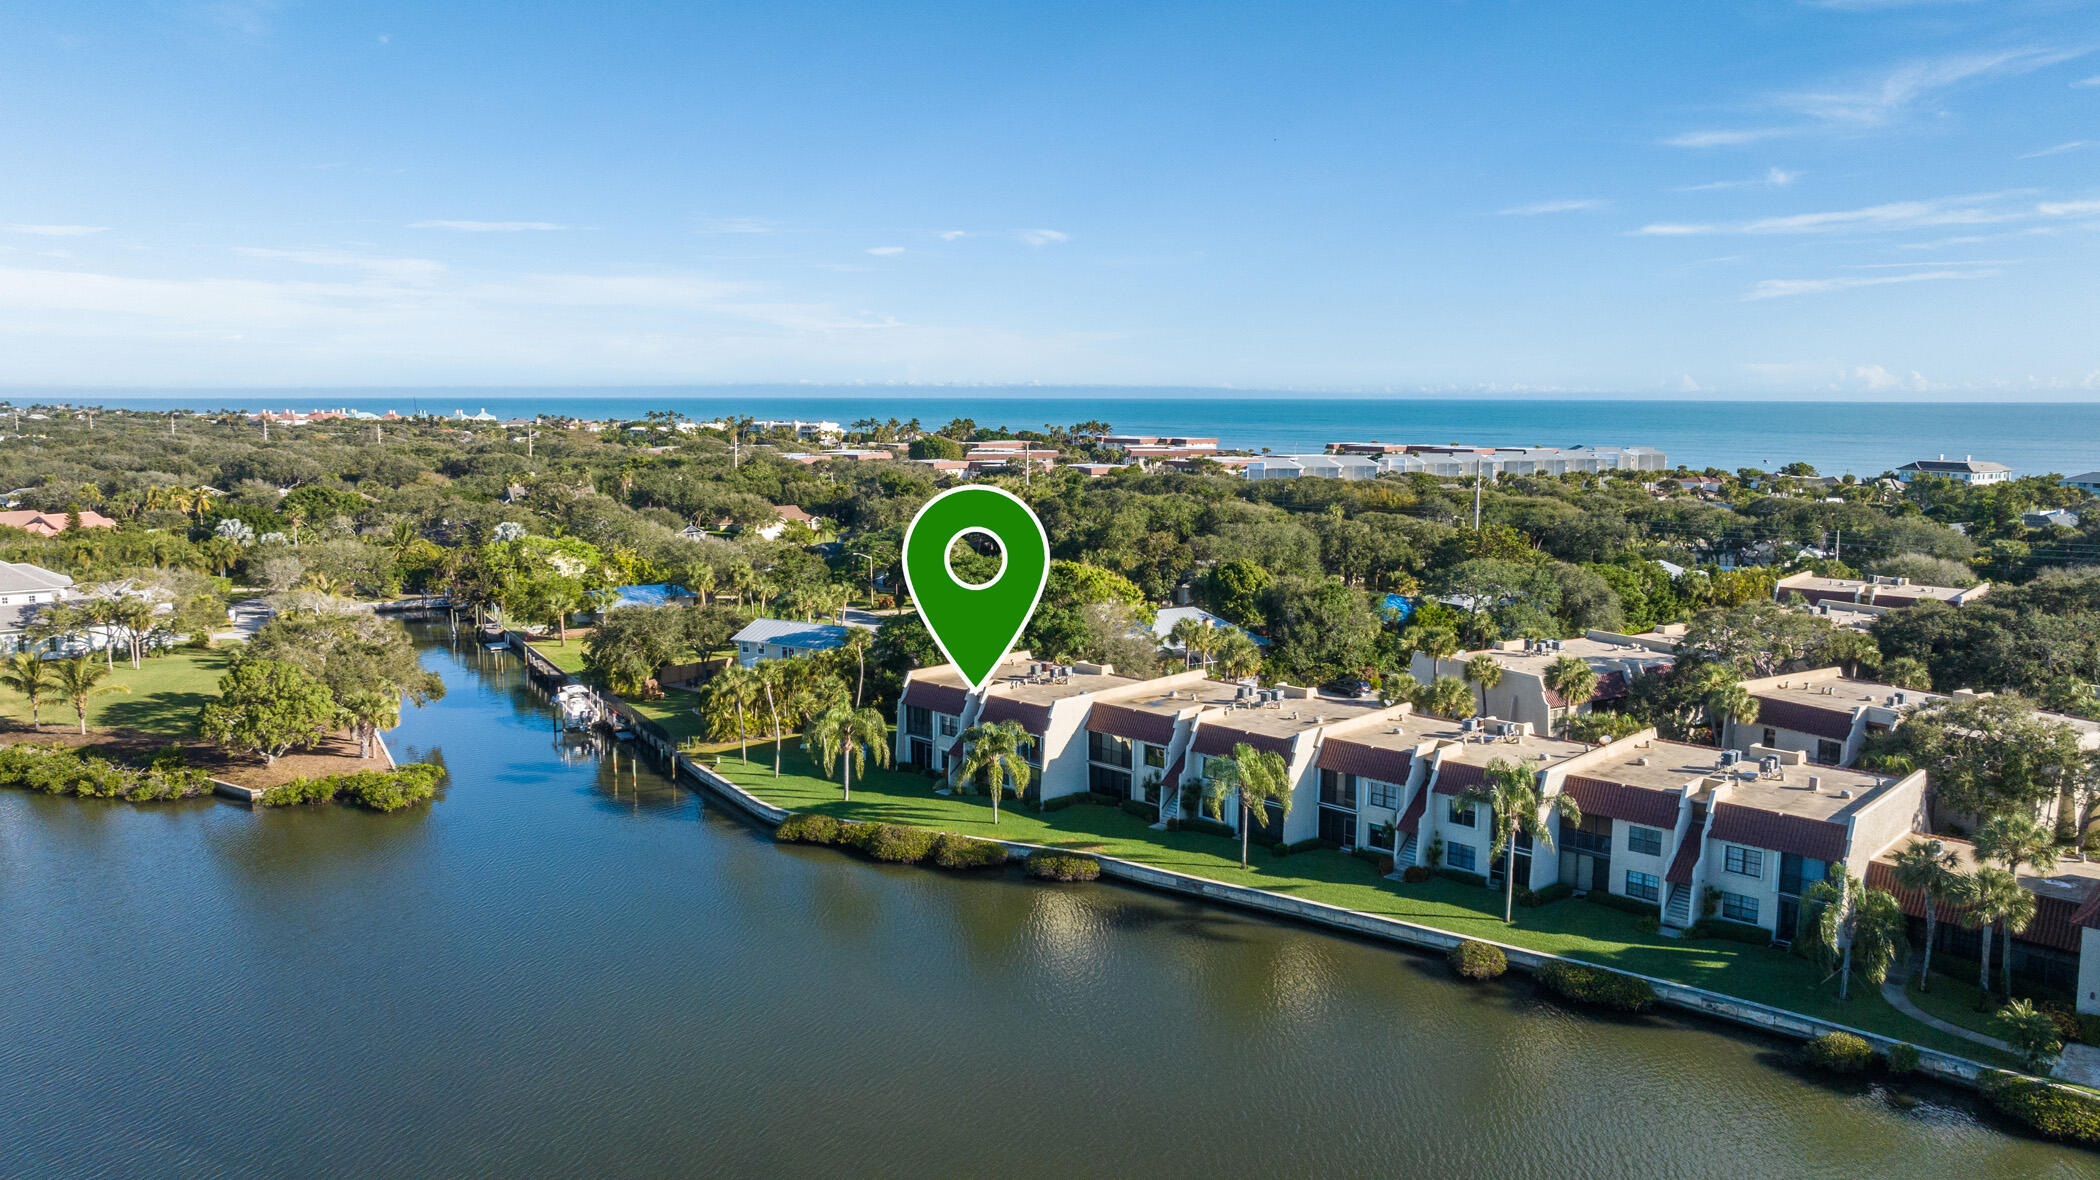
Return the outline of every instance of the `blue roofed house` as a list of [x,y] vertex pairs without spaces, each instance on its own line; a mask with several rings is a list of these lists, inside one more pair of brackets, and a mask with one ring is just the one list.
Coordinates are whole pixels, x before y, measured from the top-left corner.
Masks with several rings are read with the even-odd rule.
[[732,637],[737,653],[737,661],[741,666],[750,667],[762,662],[832,650],[842,646],[851,628],[844,625],[761,618],[753,621]]

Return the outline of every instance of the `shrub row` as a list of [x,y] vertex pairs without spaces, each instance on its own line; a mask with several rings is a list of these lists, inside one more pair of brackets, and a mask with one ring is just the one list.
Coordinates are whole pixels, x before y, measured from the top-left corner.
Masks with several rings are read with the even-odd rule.
[[1798,1061],[1806,1065],[1826,1072],[1849,1075],[1866,1073],[1876,1065],[1877,1055],[1872,1045],[1865,1039],[1850,1033],[1831,1031],[1805,1043],[1797,1052]]
[[1332,842],[1317,837],[1288,844],[1279,842],[1271,846],[1270,852],[1277,857],[1285,857],[1298,852],[1336,847]]
[[1535,973],[1538,979],[1563,998],[1625,1012],[1640,1012],[1653,1005],[1656,999],[1653,990],[1646,981],[1606,969],[1580,964],[1556,961],[1543,964]]
[[1418,864],[1407,867],[1402,873],[1402,879],[1405,884],[1419,884],[1427,881],[1434,875],[1434,871],[1426,865]]
[[1771,933],[1760,926],[1718,918],[1703,918],[1684,930],[1684,938],[1693,940],[1704,939],[1728,940],[1759,946],[1770,946],[1773,940]]
[[1236,834],[1230,826],[1222,822],[1199,816],[1176,821],[1175,827],[1179,830],[1184,830],[1201,833],[1236,838]]
[[2003,1071],[1987,1075],[1982,1080],[1982,1092],[1997,1109],[2050,1138],[2092,1145],[2100,1145],[2100,1097]]
[[1519,906],[1538,907],[1570,897],[1574,892],[1573,884],[1559,882],[1538,890],[1520,888],[1516,891],[1515,902]]
[[845,847],[859,850],[873,858],[891,863],[919,863],[929,861],[943,868],[961,869],[1003,865],[1007,859],[1005,847],[997,842],[901,825],[842,820],[822,813],[799,813],[788,816],[776,829],[776,838],[788,842]]
[[1121,802],[1121,809],[1127,813],[1139,818],[1149,824],[1158,822],[1159,809],[1157,805],[1134,799],[1128,799]]
[[1500,948],[1477,940],[1465,940],[1451,947],[1447,954],[1447,958],[1454,972],[1462,978],[1479,981],[1492,980],[1504,974],[1508,966],[1506,955]]
[[1114,807],[1120,807],[1125,801],[1119,796],[1090,792],[1080,792],[1073,794],[1061,796],[1043,802],[1037,810],[1042,813],[1054,812],[1074,805],[1087,804]]
[[265,790],[257,800],[258,805],[274,807],[341,801],[383,812],[391,812],[431,800],[446,773],[442,767],[429,763],[410,763],[388,771],[377,770],[294,780]]
[[188,768],[177,748],[156,756],[149,768],[127,766],[57,746],[17,744],[0,747],[0,786],[52,795],[123,799],[134,803],[201,796],[210,792],[213,783],[206,773]]
[[1647,916],[1660,918],[1661,910],[1659,905],[1630,898],[1600,890],[1592,890],[1584,895],[1588,901],[1638,916]]
[[1039,850],[1030,854],[1025,863],[1030,876],[1041,879],[1067,882],[1096,880],[1100,874],[1100,862],[1093,857],[1049,850]]
[[1435,869],[1436,875],[1455,882],[1481,888],[1486,887],[1486,877],[1482,874],[1447,868]]

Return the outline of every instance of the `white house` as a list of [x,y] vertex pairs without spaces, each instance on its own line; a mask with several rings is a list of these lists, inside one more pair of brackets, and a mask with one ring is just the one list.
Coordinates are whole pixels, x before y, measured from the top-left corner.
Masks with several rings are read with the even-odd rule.
[[1940,475],[1966,483],[1979,485],[2003,482],[2012,478],[2012,469],[2002,464],[1988,461],[1975,461],[1971,455],[1959,460],[1950,460],[1943,454],[1934,460],[1920,460],[1905,464],[1897,469],[1898,478],[1907,483],[1921,475]]
[[761,618],[750,622],[732,638],[740,666],[751,667],[764,661],[788,658],[836,649],[845,643],[850,626]]

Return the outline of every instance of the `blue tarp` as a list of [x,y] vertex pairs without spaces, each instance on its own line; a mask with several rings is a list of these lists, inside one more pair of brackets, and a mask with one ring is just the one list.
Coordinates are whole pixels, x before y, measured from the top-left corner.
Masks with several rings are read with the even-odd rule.
[[618,588],[620,606],[638,605],[651,606],[668,605],[674,598],[689,597],[689,592],[683,587],[669,584],[626,585]]
[[1398,594],[1385,594],[1382,604],[1385,609],[1396,613],[1400,620],[1404,621],[1410,617],[1414,609],[1412,601]]

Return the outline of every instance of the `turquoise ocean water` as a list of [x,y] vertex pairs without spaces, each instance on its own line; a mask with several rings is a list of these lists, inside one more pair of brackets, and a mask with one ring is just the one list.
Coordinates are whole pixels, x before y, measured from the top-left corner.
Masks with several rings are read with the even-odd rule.
[[[650,410],[673,409],[700,420],[727,413],[853,421],[864,417],[912,419],[934,426],[965,416],[983,425],[1032,428],[1098,418],[1121,432],[1217,436],[1226,447],[1314,452],[1335,441],[1566,445],[1639,444],[1660,447],[1674,463],[1735,469],[1807,461],[1825,473],[1875,474],[1916,458],[1969,455],[2005,463],[2023,473],[2077,473],[2100,468],[2100,403],[1850,402],[1455,398],[1228,392],[1214,390],[793,388],[770,386],[588,390],[474,389],[189,391],[48,394],[46,400],[158,409],[309,409],[345,406],[377,412],[489,412],[503,418],[559,413],[590,417],[638,417]],[[17,403],[38,400],[18,391]]]

